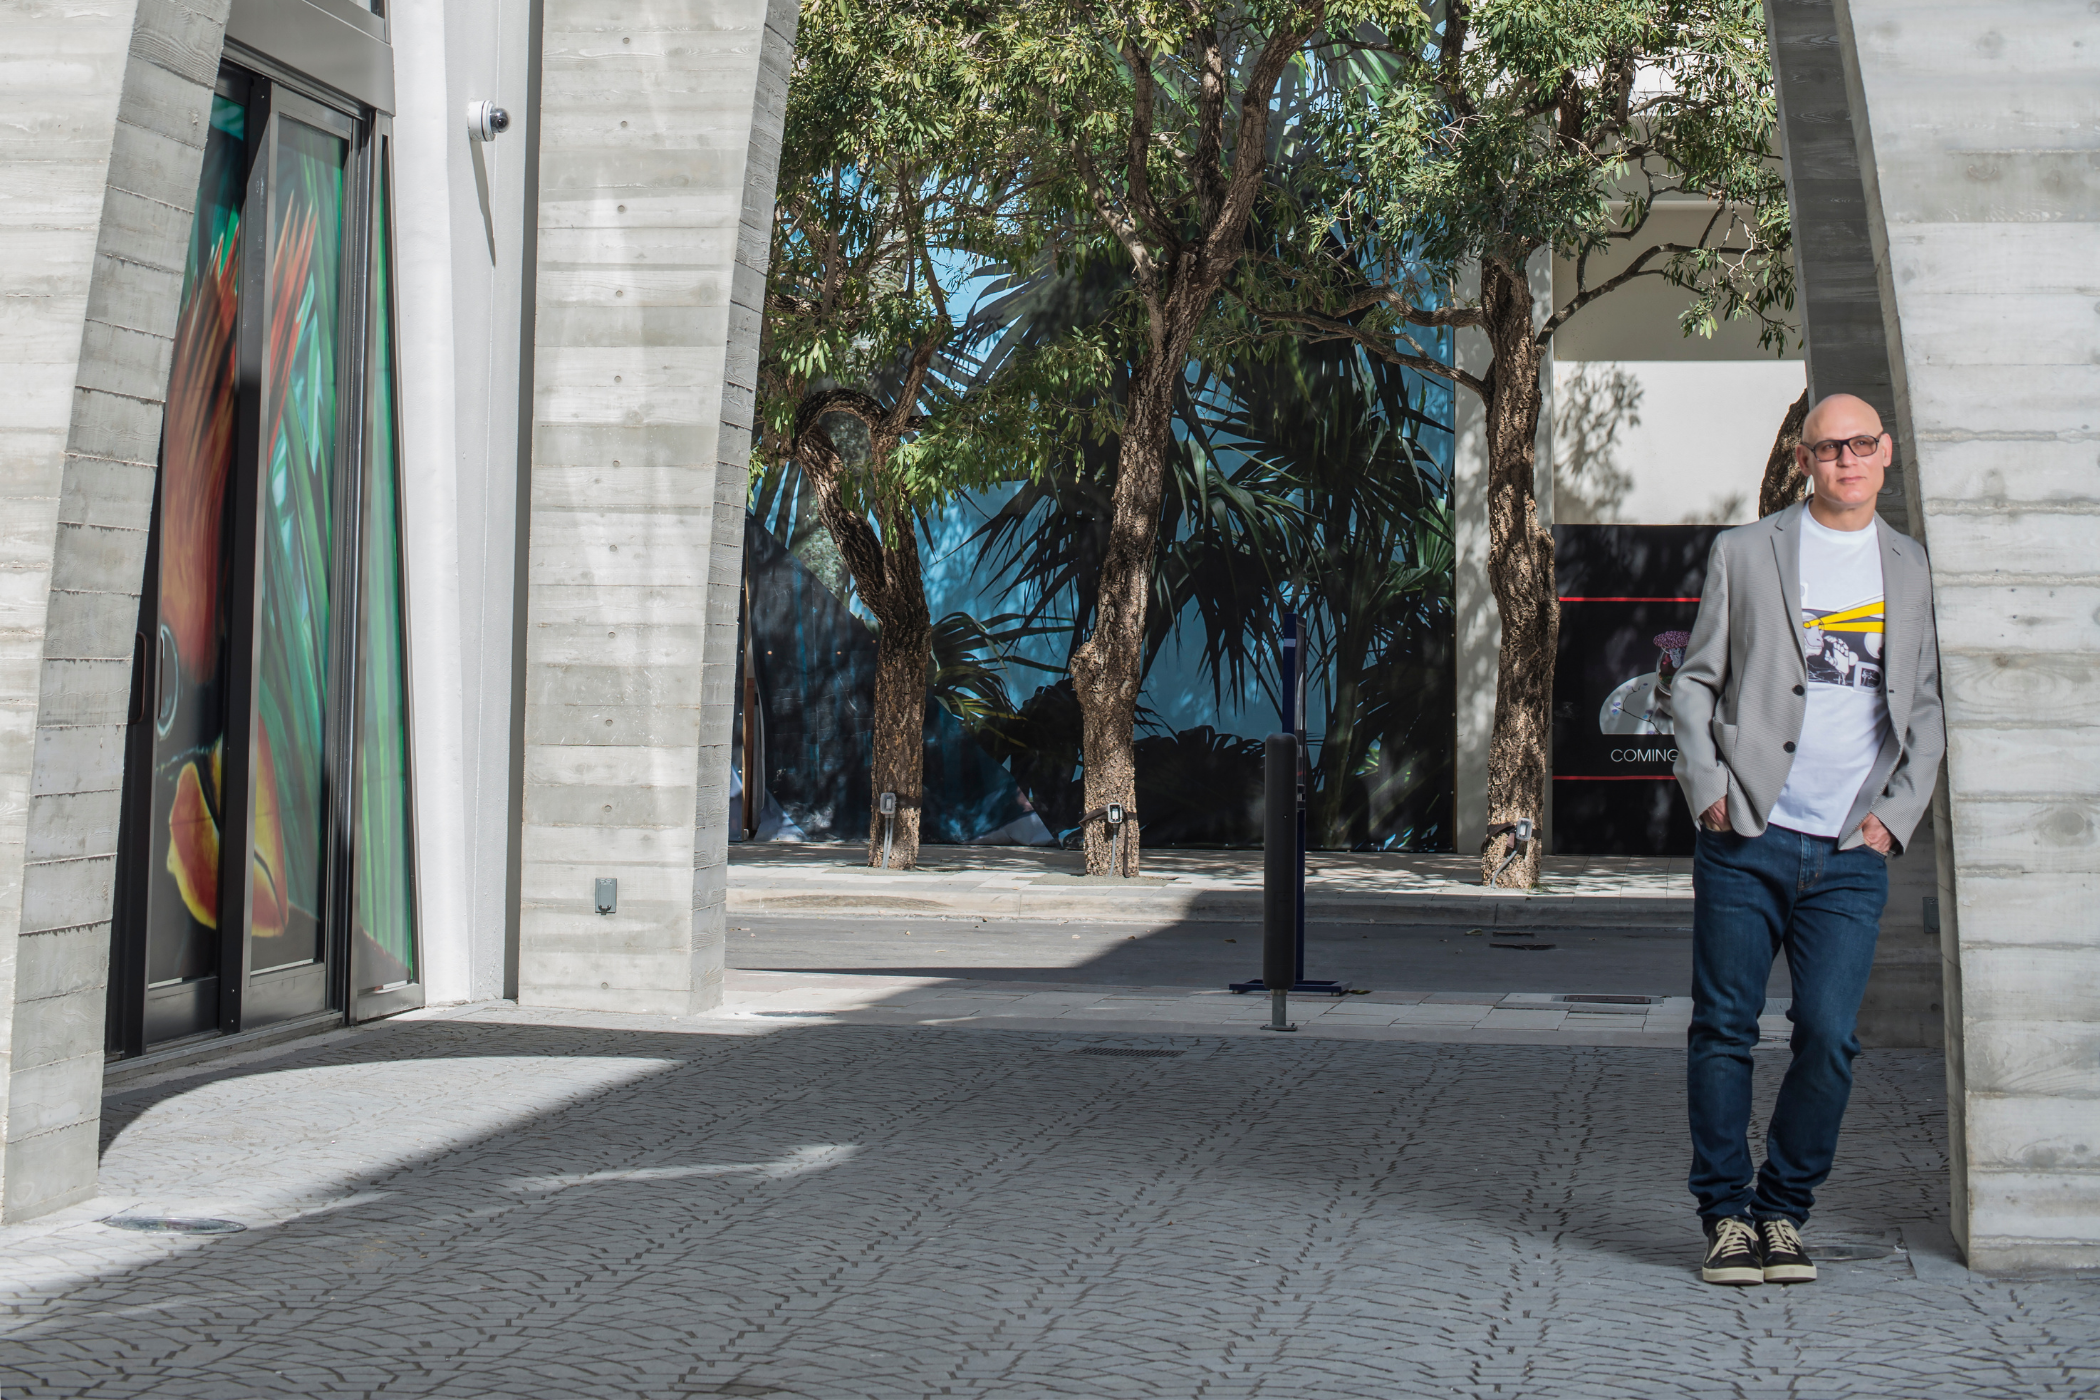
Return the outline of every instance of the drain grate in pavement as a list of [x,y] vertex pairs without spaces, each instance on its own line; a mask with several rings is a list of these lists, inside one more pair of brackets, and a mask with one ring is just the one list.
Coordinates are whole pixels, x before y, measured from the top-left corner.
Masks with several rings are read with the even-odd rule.
[[1647,1006],[1662,1003],[1665,999],[1661,996],[1606,994],[1568,994],[1555,998],[1562,1003]]
[[1175,1049],[1105,1046],[1088,1046],[1069,1052],[1075,1054],[1114,1057],[1170,1058],[1184,1055],[1184,1051]]
[[242,1232],[247,1227],[235,1221],[212,1218],[190,1218],[136,1215],[115,1215],[99,1221],[109,1227],[138,1232],[196,1235],[221,1235]]

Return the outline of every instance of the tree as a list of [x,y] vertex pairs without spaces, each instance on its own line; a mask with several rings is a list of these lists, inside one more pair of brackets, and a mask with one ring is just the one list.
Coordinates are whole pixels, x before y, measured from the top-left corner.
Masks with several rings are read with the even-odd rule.
[[[1091,812],[1119,803],[1137,815],[1134,728],[1142,674],[1154,553],[1177,397],[1185,391],[1192,349],[1248,255],[1248,228],[1258,203],[1271,195],[1280,85],[1313,44],[1389,8],[1362,0],[1254,0],[1225,4],[1191,0],[1015,0],[988,13],[981,24],[984,101],[1014,103],[1013,120],[1037,135],[1035,200],[1045,220],[1069,220],[1068,258],[1111,256],[1128,270],[1125,327],[1133,343],[1090,634],[1071,656],[1071,675],[1083,717],[1084,803]],[[1112,870],[1108,827],[1095,820],[1083,832],[1089,873],[1131,875],[1140,867],[1140,834],[1126,834],[1120,870]],[[1397,0],[1390,8],[1411,12],[1413,0]]]
[[1758,514],[1761,519],[1805,498],[1808,482],[1798,463],[1795,450],[1799,443],[1810,407],[1809,391],[1805,389],[1783,418],[1765,467],[1759,493]]
[[759,370],[760,464],[776,469],[791,461],[812,487],[818,512],[877,628],[869,865],[883,863],[882,793],[897,795],[890,864],[907,870],[915,864],[922,814],[923,726],[934,631],[922,579],[917,530],[924,511],[1009,471],[1025,452],[1028,384],[1018,361],[1005,379],[1020,386],[1015,397],[971,374],[966,333],[951,313],[951,286],[981,257],[1025,254],[1013,208],[1025,164],[1009,157],[1000,128],[969,97],[975,69],[957,15],[936,3],[811,1],[804,9],[785,122]]
[[[1305,164],[1300,247],[1273,265],[1258,308],[1292,334],[1349,340],[1392,363],[1448,378],[1483,402],[1488,461],[1489,581],[1502,619],[1482,882],[1495,878],[1516,820],[1543,816],[1558,619],[1551,534],[1540,524],[1534,493],[1534,445],[1542,404],[1540,367],[1557,331],[1602,299],[1639,279],[1658,278],[1691,292],[1683,327],[1709,334],[1720,319],[1757,317],[1767,346],[1781,348],[1792,290],[1785,184],[1769,143],[1777,115],[1759,0],[1444,0],[1349,54],[1353,81],[1331,84],[1308,137],[1320,157]],[[1421,330],[1478,330],[1489,346],[1488,367],[1476,374],[1423,349]],[[1569,262],[1572,288],[1537,308],[1528,276],[1541,253]],[[1504,867],[1498,883],[1524,887],[1536,881],[1538,843]],[[1700,224],[1686,237],[1668,233],[1689,210]],[[1476,271],[1478,294],[1453,294]]]

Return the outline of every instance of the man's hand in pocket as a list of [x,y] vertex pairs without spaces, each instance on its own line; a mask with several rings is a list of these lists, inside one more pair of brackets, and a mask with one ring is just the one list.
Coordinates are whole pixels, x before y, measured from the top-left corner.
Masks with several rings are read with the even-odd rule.
[[1718,832],[1728,830],[1727,802],[1724,798],[1716,801],[1701,814],[1700,822],[1707,830]]

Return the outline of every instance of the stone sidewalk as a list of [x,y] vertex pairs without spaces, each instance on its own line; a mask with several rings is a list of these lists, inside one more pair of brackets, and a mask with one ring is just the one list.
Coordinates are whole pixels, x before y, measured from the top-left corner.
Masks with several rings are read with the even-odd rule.
[[[1895,1050],[1864,1055],[1840,1163],[1808,1234],[1830,1261],[1812,1287],[1716,1290],[1696,1282],[1697,1236],[1685,1193],[1681,1050],[1563,1045],[1457,1045],[1311,1035],[1161,1035],[1127,1020],[1044,1032],[712,1018],[682,1021],[522,1010],[502,1004],[405,1017],[129,1088],[108,1103],[102,1200],[0,1233],[0,1392],[16,1397],[260,1400],[261,1396],[879,1400],[961,1397],[1619,1400],[1716,1395],[1821,1400],[2008,1400],[2100,1394],[2100,1288],[2071,1278],[1981,1279],[1953,1261],[1943,1227],[1942,1072],[1937,1055]],[[117,1211],[229,1218],[248,1229],[216,1238],[139,1235],[96,1223]],[[1761,1054],[1760,1114],[1779,1061]]]
[[[1075,1032],[1108,1029],[1145,1034],[1262,1034],[1270,1013],[1267,997],[1184,987],[1117,987],[1092,984],[733,970],[727,974],[728,1003],[722,1011],[694,1023],[767,1021],[799,1025],[849,1024]],[[1689,997],[1622,998],[1530,992],[1380,992],[1357,995],[1300,995],[1287,1001],[1292,1034],[1326,1038],[1478,1044],[1615,1045],[1682,1050],[1691,1014]],[[1788,999],[1767,1000],[1760,1028],[1765,1045],[1779,1045],[1788,1034]]]
[[[728,908],[732,914],[945,914],[984,918],[1071,918],[1099,922],[1219,920],[1259,922],[1263,859],[1259,850],[1166,849],[1144,853],[1144,874],[1133,879],[1088,878],[1081,852],[1017,847],[925,846],[914,871],[883,871],[865,867],[860,846],[771,844],[731,844]],[[1313,852],[1306,857],[1308,919],[1347,922],[1466,922],[1486,926],[1690,926],[1690,858],[1546,856],[1538,885],[1529,891],[1482,888],[1477,858],[1455,855]]]

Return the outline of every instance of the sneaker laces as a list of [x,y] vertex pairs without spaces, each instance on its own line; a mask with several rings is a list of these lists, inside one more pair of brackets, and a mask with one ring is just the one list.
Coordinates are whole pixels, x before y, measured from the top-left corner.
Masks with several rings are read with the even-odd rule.
[[1756,1233],[1748,1222],[1738,1218],[1729,1217],[1718,1220],[1715,1230],[1715,1248],[1718,1253],[1725,1253],[1754,1249],[1758,1242]]
[[1792,1222],[1783,1218],[1776,1218],[1763,1222],[1764,1228],[1770,1232],[1772,1243],[1781,1251],[1797,1254],[1806,1254],[1801,1238]]

